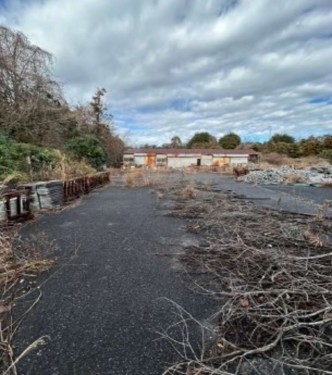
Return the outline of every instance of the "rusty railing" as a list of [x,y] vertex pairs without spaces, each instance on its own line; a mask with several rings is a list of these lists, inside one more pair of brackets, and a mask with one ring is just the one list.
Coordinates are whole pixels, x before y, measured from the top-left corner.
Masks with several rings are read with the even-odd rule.
[[98,174],[89,176],[82,177],[64,181],[64,201],[67,202],[76,199],[81,196],[89,193],[96,188],[102,186],[110,181],[109,172],[103,172]]

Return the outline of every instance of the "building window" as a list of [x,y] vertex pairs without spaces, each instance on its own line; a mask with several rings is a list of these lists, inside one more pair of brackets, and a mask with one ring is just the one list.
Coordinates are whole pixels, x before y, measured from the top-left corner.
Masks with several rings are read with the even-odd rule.
[[129,166],[133,166],[135,165],[134,158],[133,156],[128,156],[130,157],[124,157],[124,165]]
[[159,167],[166,166],[167,162],[167,159],[166,158],[162,158],[158,157],[160,158],[157,157],[156,162],[156,166],[161,166]]

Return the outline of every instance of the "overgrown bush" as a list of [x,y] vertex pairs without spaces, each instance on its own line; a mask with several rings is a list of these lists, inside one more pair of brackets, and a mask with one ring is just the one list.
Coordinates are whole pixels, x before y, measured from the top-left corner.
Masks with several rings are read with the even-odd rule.
[[331,154],[332,146],[332,136],[328,135],[321,136],[317,137],[311,136],[305,139],[302,139],[296,142],[293,137],[289,136],[286,134],[275,134],[268,142],[262,143],[258,142],[251,145],[251,147],[255,150],[259,152],[268,153],[275,153],[288,156],[292,158],[321,156],[328,160],[331,160],[329,155]]
[[12,182],[24,182],[46,180],[71,178],[96,172],[95,169],[83,159],[79,160],[58,150],[41,147],[35,145],[15,142],[8,137],[0,134],[0,179],[5,180],[9,180]]
[[320,153],[320,155],[321,157],[328,160],[332,165],[332,149],[326,149],[324,150]]
[[69,152],[76,158],[79,160],[85,160],[93,167],[100,170],[106,163],[107,159],[107,154],[98,139],[92,136],[81,136],[72,139],[66,143],[66,147]]
[[37,171],[43,168],[54,168],[59,160],[58,154],[53,150],[29,144],[17,143],[13,142],[10,138],[0,134],[0,175],[3,176],[15,172],[28,173]]

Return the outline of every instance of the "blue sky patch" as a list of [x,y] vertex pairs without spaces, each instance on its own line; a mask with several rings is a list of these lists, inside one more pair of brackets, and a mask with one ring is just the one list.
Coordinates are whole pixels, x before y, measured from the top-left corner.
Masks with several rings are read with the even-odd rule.
[[313,104],[332,104],[332,97],[317,97],[312,99],[308,102],[310,103]]
[[171,101],[169,105],[172,109],[183,112],[189,112],[193,109],[192,108],[190,101],[186,99],[176,99],[172,101]]

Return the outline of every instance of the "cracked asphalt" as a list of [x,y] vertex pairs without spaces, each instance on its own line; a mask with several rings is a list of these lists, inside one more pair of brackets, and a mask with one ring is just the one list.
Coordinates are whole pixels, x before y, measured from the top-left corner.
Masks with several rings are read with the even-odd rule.
[[[180,279],[173,255],[181,250],[183,244],[196,240],[184,231],[185,221],[163,215],[157,206],[155,195],[146,189],[107,188],[93,194],[77,206],[55,214],[47,215],[24,228],[23,233],[36,233],[43,230],[50,238],[56,238],[58,245],[59,264],[50,273],[41,277],[41,299],[22,325],[15,338],[16,349],[18,354],[32,342],[42,336],[48,336],[47,344],[32,352],[20,362],[19,373],[23,375],[104,375],[108,374],[147,375],[161,374],[168,363],[172,363],[178,357],[165,341],[160,340],[159,332],[178,321],[175,308],[166,298],[176,302],[200,320],[205,321],[214,311],[211,300],[190,291]],[[35,299],[39,291],[35,291],[19,303],[18,309],[22,310]]]
[[221,190],[230,191],[258,205],[271,209],[309,215],[316,215],[319,211],[325,201],[329,202],[330,208],[326,210],[326,215],[332,218],[332,189],[308,186],[292,185],[255,185],[243,182],[238,182],[228,176],[210,173],[198,173],[192,178],[199,182],[209,182],[217,188]]

